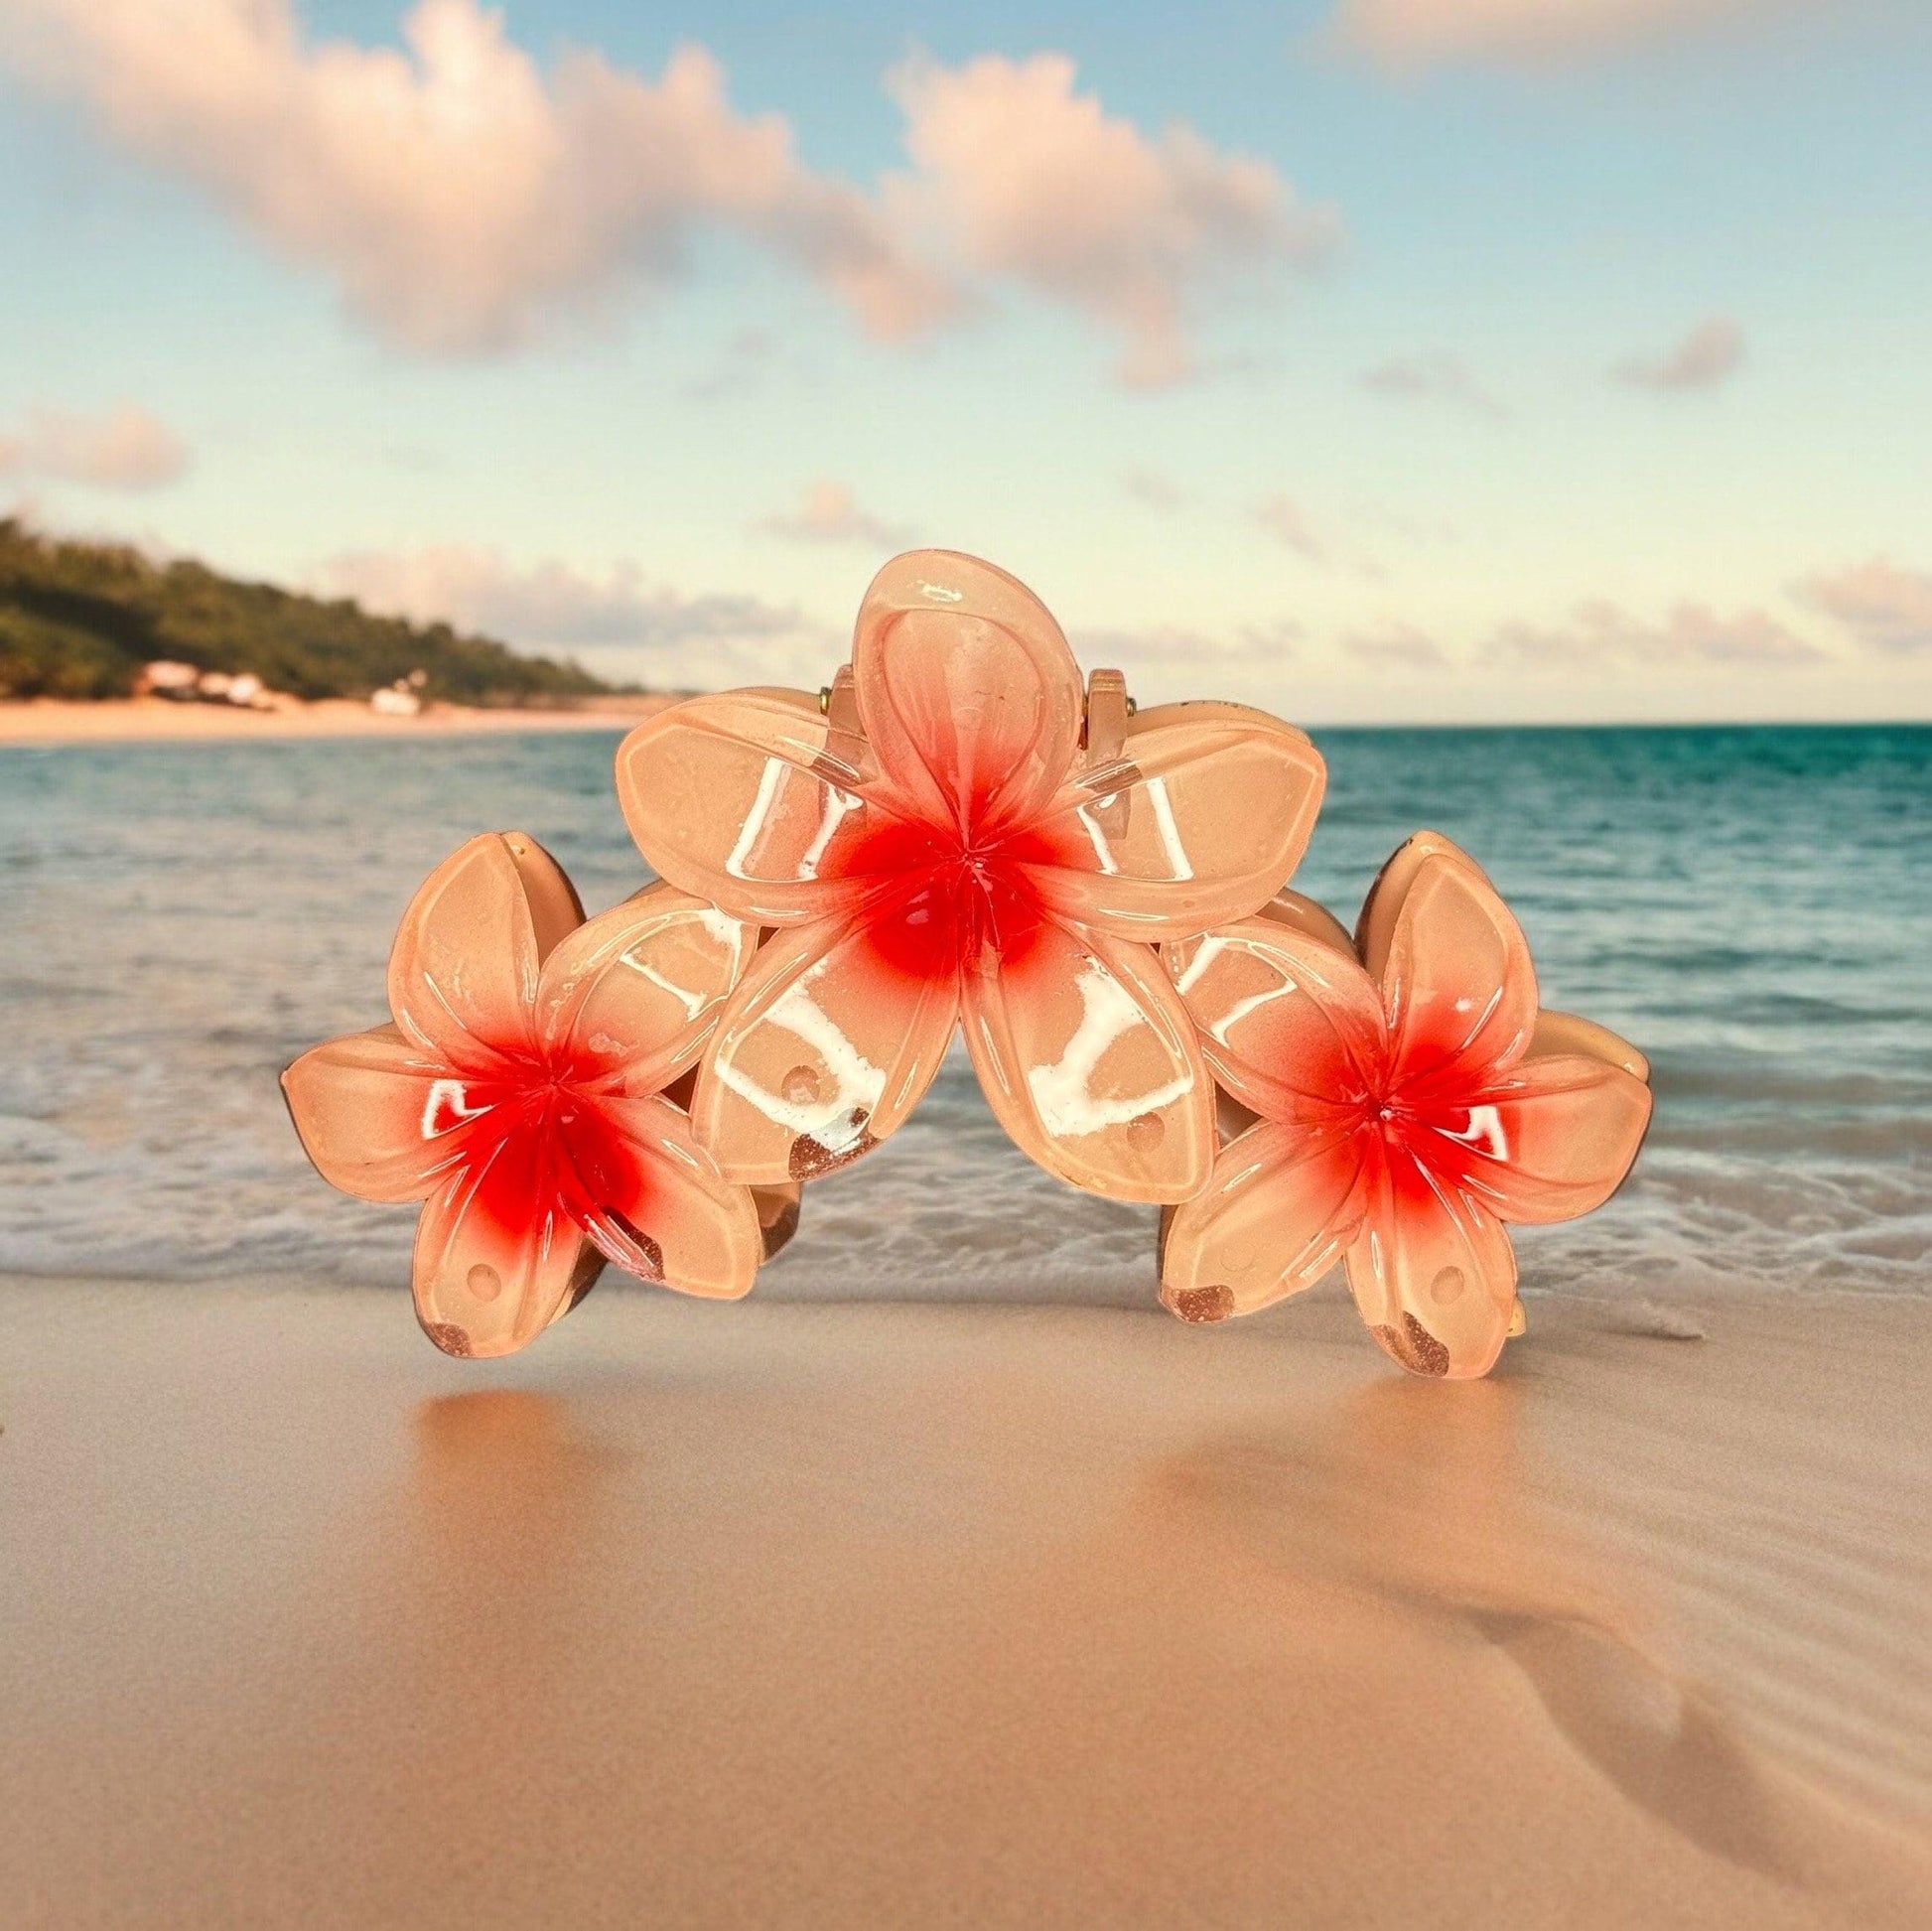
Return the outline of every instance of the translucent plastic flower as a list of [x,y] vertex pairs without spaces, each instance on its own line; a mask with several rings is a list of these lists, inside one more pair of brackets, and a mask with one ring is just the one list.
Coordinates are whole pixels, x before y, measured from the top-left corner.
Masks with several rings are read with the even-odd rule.
[[302,1055],[282,1077],[294,1121],[315,1166],[334,1185],[367,1200],[423,1200],[412,1269],[417,1314],[430,1337],[449,1354],[490,1356],[518,1350],[587,1294],[607,1258],[639,1277],[697,1295],[731,1299],[749,1290],[761,1254],[760,1213],[748,1190],[723,1180],[662,1089],[693,1065],[757,944],[757,931],[686,895],[656,886],[587,923],[571,884],[548,854],[520,833],[476,837],[434,872],[406,910],[391,956],[387,990],[395,1024],[328,1042]]
[[1209,1188],[1173,1213],[1163,1255],[1163,1298],[1182,1318],[1204,1320],[1251,1311],[1312,1285],[1340,1258],[1364,1320],[1387,1353],[1416,1374],[1479,1377],[1495,1362],[1516,1313],[1514,1253],[1504,1223],[1564,1221],[1601,1205],[1628,1172],[1652,1113],[1644,1057],[1608,1031],[1567,1014],[1540,1011],[1531,958],[1519,926],[1476,865],[1446,839],[1423,832],[1395,854],[1369,895],[1354,943],[1326,912],[1290,894],[1258,917],[1169,949],[1167,958],[1218,1080],[1258,1121],[1220,1150]]
[[1255,912],[1296,867],[1317,811],[1324,767],[1305,736],[1256,711],[1220,703],[1176,706],[1131,715],[1118,681],[1098,675],[1084,730],[1080,675],[1057,623],[1025,586],[988,564],[949,552],[899,556],[876,577],[859,614],[852,663],[825,706],[803,693],[764,689],[695,698],[638,727],[619,752],[619,794],[640,850],[665,880],[776,930],[734,995],[697,1081],[693,1125],[728,1176],[761,1182],[812,1175],[856,1158],[894,1133],[928,1087],[959,1021],[990,1105],[1018,1146],[1077,1186],[1125,1199],[1179,1200],[1205,1182],[1212,1155],[1212,1090],[1192,1029],[1151,946]]

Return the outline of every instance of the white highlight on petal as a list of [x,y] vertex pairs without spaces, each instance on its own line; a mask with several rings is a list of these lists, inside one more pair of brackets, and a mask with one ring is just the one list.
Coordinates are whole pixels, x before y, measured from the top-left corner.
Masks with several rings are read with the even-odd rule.
[[1030,1068],[1028,1080],[1035,1111],[1045,1131],[1056,1138],[1077,1137],[1159,1111],[1193,1089],[1190,1071],[1151,1092],[1124,1099],[1105,1099],[1091,1092],[1091,1080],[1106,1050],[1137,1026],[1146,1023],[1146,1016],[1121,981],[1090,961],[1075,983],[1083,1004],[1082,1018],[1057,1063]]
[[468,1102],[466,1082],[460,1079],[440,1078],[432,1082],[426,1097],[421,1122],[421,1138],[430,1142],[454,1130],[456,1125],[481,1117],[491,1109],[486,1105],[472,1107]]
[[[710,990],[694,990],[678,985],[627,950],[616,963],[637,974],[675,999],[684,1009],[687,1020],[695,1020],[718,995]],[[728,949],[737,961],[745,943],[745,924],[714,906],[706,906],[692,914],[705,932],[723,949]],[[600,1035],[592,1043],[594,1049],[614,1049],[618,1043],[607,1039],[604,1048],[599,1046]]]
[[[1236,1003],[1211,1026],[1204,1030],[1220,1044],[1227,1045],[1230,1030],[1261,1007],[1299,992],[1296,980],[1284,977],[1275,987],[1262,991]],[[1176,988],[1183,997],[1195,986],[1213,961],[1226,948],[1228,941],[1216,935],[1209,935],[1200,941],[1198,948],[1176,981]]]
[[654,968],[636,959],[626,955],[621,963],[669,995],[682,1005],[688,1020],[696,1019],[709,1001],[709,995],[682,987],[672,982]]
[[[1118,876],[1119,866],[1107,842],[1105,833],[1090,812],[1091,807],[1083,805],[1075,807],[1075,814],[1089,838],[1102,874],[1106,876]],[[1096,801],[1101,808],[1112,802],[1112,795]]]
[[726,869],[734,878],[747,879],[751,876],[745,869],[752,851],[764,828],[765,819],[775,799],[787,767],[777,759],[767,759],[760,776],[756,799],[746,817],[739,836],[726,862]]
[[1445,1137],[1478,1149],[1497,1161],[1507,1161],[1510,1157],[1509,1143],[1499,1110],[1494,1104],[1488,1104],[1469,1109],[1466,1128],[1460,1133],[1442,1128]]
[[1176,981],[1176,988],[1183,995],[1191,991],[1214,961],[1226,947],[1227,941],[1219,936],[1207,935],[1200,940],[1194,953]]
[[715,1065],[716,1075],[727,1087],[793,1134],[822,1139],[824,1129],[845,1120],[857,1110],[870,1116],[877,1108],[887,1074],[867,1058],[812,997],[808,986],[826,970],[827,961],[820,960],[775,1002],[763,1021],[791,1033],[814,1050],[836,1083],[832,1095],[808,1102],[796,1102],[769,1091],[721,1054]]
[[1146,780],[1145,788],[1151,804],[1157,828],[1173,877],[1176,881],[1193,879],[1194,873],[1181,841],[1164,776]]
[[838,827],[847,815],[861,808],[863,800],[857,795],[841,791],[828,785],[820,824],[798,866],[798,877],[814,881],[818,876],[818,867]]

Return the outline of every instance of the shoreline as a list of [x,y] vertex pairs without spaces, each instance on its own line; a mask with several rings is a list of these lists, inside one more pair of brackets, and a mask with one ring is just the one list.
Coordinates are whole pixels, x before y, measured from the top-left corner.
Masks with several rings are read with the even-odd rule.
[[[601,699],[582,708],[434,706],[415,717],[385,717],[356,700],[327,699],[261,713],[213,703],[177,703],[157,698],[95,700],[0,700],[0,748],[107,743],[217,743],[346,737],[400,737],[514,732],[624,730],[689,695],[680,691]],[[1932,730],[1932,719],[1860,718],[1844,720],[1565,721],[1321,723],[1309,727],[1322,734],[1377,736],[1395,732],[1578,734],[1627,730],[1664,733],[1819,731]]]
[[471,707],[437,704],[410,718],[377,714],[365,703],[345,699],[327,699],[276,710],[256,711],[215,703],[179,703],[159,698],[0,701],[0,747],[134,742],[239,742],[342,737],[416,737],[476,733],[623,730],[680,700],[674,694],[614,697],[583,708]]
[[417,1334],[405,1291],[0,1280],[0,1533],[18,1556],[0,1602],[0,1677],[13,1746],[0,1761],[0,1857],[22,1924],[139,1926],[189,1922],[1167,1923],[1918,1925],[1932,1870],[1932,1447],[1910,1421],[1932,1405],[1932,1301],[1686,1298],[1704,1338],[1547,1297],[1491,1381],[1447,1388],[1394,1373],[1340,1302],[1195,1330],[1155,1312],[1016,1306],[714,1304],[609,1286],[524,1355],[451,1363]]

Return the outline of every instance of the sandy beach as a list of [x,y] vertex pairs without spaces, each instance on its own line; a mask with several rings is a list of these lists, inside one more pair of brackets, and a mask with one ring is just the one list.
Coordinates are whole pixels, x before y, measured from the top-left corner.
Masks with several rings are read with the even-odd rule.
[[694,1304],[609,1287],[525,1357],[452,1365],[421,1342],[399,1292],[67,1282],[0,1286],[0,1511],[9,1557],[0,1637],[10,1746],[0,1773],[0,1872],[10,1925],[947,1924],[1921,1925],[1932,1884],[1932,1305],[1889,1296],[1716,1296],[1696,1305],[1539,1299],[1496,1380],[1459,1388],[1409,1382],[1386,1369],[1334,1293],[1212,1333],[1112,1309]]
[[595,708],[477,708],[435,704],[414,717],[386,716],[350,700],[324,700],[283,709],[257,711],[223,704],[175,702],[153,698],[73,702],[51,700],[0,703],[0,745],[148,741],[227,741],[526,731],[623,730],[676,699],[652,694],[600,700]]

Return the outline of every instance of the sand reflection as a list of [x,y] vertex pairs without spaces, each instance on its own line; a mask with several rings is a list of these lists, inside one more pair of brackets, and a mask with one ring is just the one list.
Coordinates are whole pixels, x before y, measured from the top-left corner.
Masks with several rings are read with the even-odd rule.
[[429,1398],[417,1405],[412,1420],[413,1462],[405,1512],[435,1559],[460,1568],[483,1560],[492,1565],[504,1586],[542,1576],[594,1509],[602,1477],[618,1457],[592,1447],[575,1425],[567,1398],[526,1389],[490,1389]]
[[392,1621],[393,1659],[405,1691],[464,1737],[472,1731],[473,1689],[486,1681],[491,1698],[507,1698],[523,1731],[543,1728],[555,1673],[549,1665],[584,1618],[613,1517],[613,1478],[633,1456],[596,1442],[570,1397],[508,1387],[435,1397],[417,1404],[409,1423],[411,1456],[407,1481],[392,1507],[375,1523],[369,1596]]

